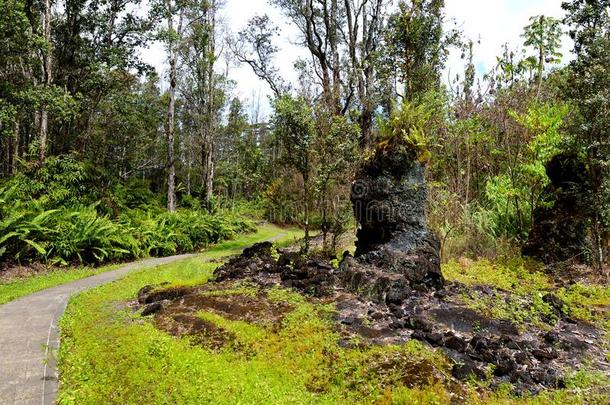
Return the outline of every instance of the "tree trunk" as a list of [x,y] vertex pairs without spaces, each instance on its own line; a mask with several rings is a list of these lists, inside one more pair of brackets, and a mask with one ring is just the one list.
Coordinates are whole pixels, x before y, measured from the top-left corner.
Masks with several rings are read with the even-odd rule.
[[[166,130],[167,140],[167,183],[167,208],[169,212],[175,212],[176,208],[175,181],[175,95],[177,83],[177,67],[176,69],[177,59],[175,45],[172,38],[169,45],[170,84],[169,91],[168,121]],[[171,15],[168,19],[168,29],[171,36],[173,33],[173,18]]]
[[176,208],[175,179],[175,101],[176,79],[176,57],[172,50],[171,52],[170,61],[170,86],[169,93],[170,97],[168,111],[167,138],[167,160],[168,176],[167,180],[168,184],[167,189],[167,208],[169,212],[175,212]]
[[[42,81],[46,89],[48,90],[52,83],[52,56],[51,19],[51,0],[44,0],[41,18],[41,24],[42,34],[45,40],[46,49],[44,51],[41,58],[43,79]],[[48,115],[47,106],[43,103],[40,110],[39,143],[39,163],[42,164],[46,158],[48,135]]]
[[544,69],[544,48],[541,44],[539,51],[538,73],[538,78],[537,76],[538,81],[537,86],[536,100],[538,100],[540,96],[542,86]]
[[208,206],[211,202],[213,195],[214,167],[214,124],[215,120],[214,113],[215,109],[214,102],[215,85],[214,78],[214,68],[216,56],[215,53],[215,25],[216,1],[211,1],[207,10],[210,36],[207,45],[209,49],[206,57],[209,58],[207,66],[207,93],[205,96],[205,105],[202,136],[203,135],[202,161],[203,169],[203,193],[205,201]]
[[203,197],[207,206],[211,203],[214,192],[214,146],[212,141],[210,125],[206,120],[202,123],[201,130],[202,145],[201,150],[202,178],[201,185],[203,189]]
[[20,136],[20,123],[17,118],[14,123],[13,136],[12,148],[11,161],[11,174],[15,175],[18,171],[19,144]]
[[337,0],[331,0],[330,25],[329,39],[332,56],[332,69],[333,73],[332,94],[333,109],[331,111],[337,115],[341,114],[340,98],[341,84],[340,59],[338,47],[338,30],[337,23],[338,7]]
[[303,173],[304,187],[304,194],[305,192],[304,201],[304,240],[303,253],[307,254],[309,252],[310,244],[309,221],[310,214],[309,191],[309,176],[305,173]]

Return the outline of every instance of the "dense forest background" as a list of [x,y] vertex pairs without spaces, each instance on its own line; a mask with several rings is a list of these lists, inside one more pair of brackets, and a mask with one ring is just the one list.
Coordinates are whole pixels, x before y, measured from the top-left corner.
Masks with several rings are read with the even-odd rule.
[[[228,32],[218,19],[223,4],[216,0],[155,0],[146,4],[136,0],[0,1],[0,171],[0,253],[2,259],[43,259],[59,263],[90,262],[187,251],[253,227],[246,217],[263,218],[279,224],[299,224],[323,233],[325,251],[335,252],[342,236],[355,226],[349,197],[354,170],[370,154],[370,147],[396,136],[406,137],[421,150],[420,159],[428,162],[429,224],[443,241],[443,259],[461,256],[490,257],[517,252],[529,236],[537,208],[553,205],[545,165],[556,155],[572,156],[579,163],[586,188],[583,216],[591,242],[581,260],[601,268],[606,259],[608,232],[608,135],[610,131],[610,0],[573,0],[564,3],[565,20],[533,15],[520,44],[507,44],[492,70],[478,76],[473,62],[478,43],[447,27],[443,0],[384,1],[366,0],[271,1],[300,32],[299,41],[310,57],[294,62],[299,82],[289,83],[280,75],[277,40],[281,33],[268,16],[255,16],[240,32]],[[235,85],[225,63],[244,63],[273,90],[271,115],[267,120],[259,104],[233,97]],[[162,78],[138,57],[140,48],[158,40],[165,46],[168,78]],[[448,81],[441,78],[449,50],[460,49],[465,68]],[[573,58],[566,64],[560,50],[564,31],[574,40]]]

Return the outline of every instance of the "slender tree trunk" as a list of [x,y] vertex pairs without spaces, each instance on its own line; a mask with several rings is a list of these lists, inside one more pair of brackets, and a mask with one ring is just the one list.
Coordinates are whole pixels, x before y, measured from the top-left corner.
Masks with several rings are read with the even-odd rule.
[[[175,96],[177,84],[177,46],[174,39],[170,39],[169,44],[170,85],[169,92],[170,99],[168,109],[167,138],[167,183],[167,208],[169,212],[176,212],[176,192],[175,188],[176,176],[175,130]],[[182,28],[182,21],[183,17],[182,10],[180,10],[179,20],[176,34],[180,39]],[[173,16],[169,16],[167,21],[169,34],[174,36],[173,21]],[[170,2],[167,3],[169,9]]]
[[[52,57],[51,18],[51,13],[52,9],[51,0],[44,0],[41,18],[41,27],[43,36],[45,40],[45,44],[46,48],[42,55],[42,65],[43,83],[46,89],[48,90],[52,83]],[[38,159],[40,164],[42,164],[46,157],[48,137],[48,113],[47,106],[43,104],[40,113],[39,140],[39,155]]]
[[14,123],[13,135],[11,163],[11,174],[17,174],[18,170],[19,143],[20,137],[20,123],[17,118]]
[[338,7],[337,0],[331,0],[330,25],[329,40],[331,48],[332,58],[333,83],[332,84],[332,96],[334,107],[332,111],[337,115],[341,114],[340,98],[341,84],[340,59],[338,47],[338,29],[337,25]]
[[203,194],[206,204],[210,203],[213,196],[213,179],[214,175],[213,152],[213,146],[210,137],[209,129],[204,127],[203,130],[202,161],[203,169],[203,176],[202,180]]
[[[167,209],[171,212],[175,212],[176,208],[175,177],[175,105],[176,75],[176,56],[174,52],[170,50],[170,86],[169,93],[170,97],[168,111],[167,138],[167,165],[168,171],[167,202]],[[170,31],[171,29],[171,22],[170,24]]]
[[539,54],[538,71],[538,75],[537,80],[538,78],[537,88],[536,99],[538,100],[540,96],[542,86],[544,69],[544,47],[540,44]]
[[5,138],[1,136],[3,129],[3,124],[0,119],[0,178],[4,177],[10,173],[11,161],[11,141],[9,140],[4,141]]
[[209,27],[208,50],[206,57],[209,58],[207,65],[206,77],[207,85],[207,93],[205,96],[205,104],[202,136],[203,134],[202,160],[203,170],[203,189],[205,202],[209,205],[213,196],[214,168],[214,138],[213,134],[215,121],[214,113],[215,107],[214,95],[215,91],[214,68],[216,56],[215,53],[215,25],[216,1],[211,1],[207,10]]
[[186,186],[187,195],[191,197],[191,184],[192,156],[192,150],[190,146],[190,144],[186,152],[187,167]]
[[310,212],[309,189],[309,176],[305,173],[303,173],[304,187],[304,194],[305,192],[304,201],[304,240],[303,253],[307,254],[309,252],[310,244],[310,235],[309,228]]

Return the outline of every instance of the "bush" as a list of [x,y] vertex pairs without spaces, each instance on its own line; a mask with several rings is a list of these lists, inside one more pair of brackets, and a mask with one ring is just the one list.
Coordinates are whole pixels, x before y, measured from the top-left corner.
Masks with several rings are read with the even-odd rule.
[[[47,261],[58,264],[78,263],[97,263],[151,256],[163,256],[192,251],[232,237],[239,233],[254,230],[253,223],[230,214],[209,214],[194,204],[175,213],[168,213],[143,182],[135,181],[116,185],[111,192],[105,192],[92,186],[93,174],[87,166],[69,158],[53,158],[36,172],[16,176],[0,186],[0,261],[9,259],[30,261],[35,260]],[[103,206],[99,201],[84,205],[78,201],[90,201],[105,195]],[[72,170],[71,174],[62,173],[65,170]]]
[[96,170],[89,164],[78,161],[76,157],[72,155],[48,158],[43,166],[27,170],[12,177],[3,188],[4,198],[8,201],[19,201],[28,202],[35,201],[40,204],[46,209],[71,206],[81,204],[92,204],[101,199],[105,183],[103,173]]

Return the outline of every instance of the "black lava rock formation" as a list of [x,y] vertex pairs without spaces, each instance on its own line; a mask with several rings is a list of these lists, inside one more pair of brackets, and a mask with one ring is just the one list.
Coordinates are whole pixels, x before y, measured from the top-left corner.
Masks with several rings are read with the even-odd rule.
[[425,180],[425,164],[419,161],[416,151],[404,146],[400,147],[383,145],[378,146],[372,158],[361,167],[352,188],[351,198],[358,227],[355,257],[346,256],[341,264],[344,282],[353,289],[382,302],[400,302],[413,290],[434,290],[442,288],[444,281],[440,267],[440,243],[437,237],[427,228],[425,210],[427,195]]
[[[512,382],[516,392],[537,392],[543,388],[563,388],[565,371],[583,367],[583,361],[598,362],[600,370],[607,373],[606,352],[603,345],[604,331],[590,324],[572,319],[564,310],[566,304],[550,292],[541,299],[550,306],[554,316],[540,318],[544,326],[528,323],[520,328],[509,320],[492,318],[467,307],[462,301],[466,294],[482,298],[508,302],[512,293],[486,286],[470,287],[456,283],[446,283],[443,288],[432,293],[412,287],[407,278],[400,273],[384,273],[382,268],[376,269],[375,277],[364,273],[366,266],[347,254],[341,266],[353,266],[351,277],[363,277],[359,280],[347,278],[345,270],[334,268],[325,261],[303,256],[298,253],[275,249],[268,242],[252,246],[241,255],[232,259],[215,271],[215,281],[200,288],[218,289],[233,288],[241,280],[255,283],[264,291],[277,286],[294,289],[315,302],[334,305],[336,326],[342,347],[353,347],[354,337],[370,344],[401,344],[409,340],[419,340],[441,351],[455,363],[450,373],[457,380],[486,379],[491,378],[493,384]],[[234,308],[247,313],[254,303],[242,303],[249,297],[238,296],[234,302],[217,302],[213,300],[229,300],[231,296],[202,297],[197,289],[181,287],[158,289],[148,286],[137,293],[143,316],[151,315],[165,319],[179,309],[201,303],[223,311]],[[264,310],[268,320],[276,309]],[[365,276],[375,284],[367,287]],[[191,322],[193,316],[179,319]],[[487,372],[493,364],[493,376]],[[534,302],[522,304],[531,307]],[[348,284],[345,280],[352,280],[354,284]]]
[[575,154],[561,154],[554,157],[546,166],[546,172],[551,182],[545,191],[545,204],[535,210],[533,226],[528,239],[522,250],[523,254],[541,261],[546,264],[552,264],[564,262],[585,263],[589,261],[591,245],[589,222],[593,205],[590,199],[590,189],[586,175],[586,167]]

